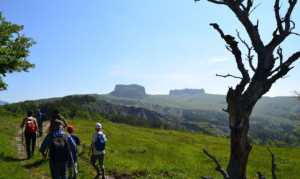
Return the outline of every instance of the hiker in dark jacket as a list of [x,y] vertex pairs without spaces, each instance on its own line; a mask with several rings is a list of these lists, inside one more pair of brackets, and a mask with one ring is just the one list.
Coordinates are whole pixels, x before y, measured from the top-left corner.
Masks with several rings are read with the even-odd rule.
[[[76,155],[74,155],[75,160],[74,166],[76,167],[77,165],[76,160],[77,162],[77,148],[75,142],[69,134],[65,134],[63,131],[63,127],[61,124],[58,128],[54,129],[52,133],[48,134],[47,135],[42,143],[42,144],[39,150],[43,155],[45,159],[47,155],[46,149],[49,148],[49,158],[50,158],[49,162],[51,173],[53,179],[66,179],[67,177],[67,167],[68,163],[71,159],[71,153]],[[62,143],[65,144],[64,146],[68,146],[67,149],[65,147],[61,147],[59,151],[55,150],[55,148],[59,148],[56,146],[61,146]],[[54,144],[58,142],[56,141],[60,142],[60,143],[56,145]],[[60,137],[61,141],[57,139]],[[65,142],[67,143],[63,143],[62,140]]]
[[36,112],[36,118],[38,123],[39,129],[39,136],[41,137],[43,134],[43,127],[42,126],[43,122],[42,117],[42,112],[41,114],[40,109],[37,109]]
[[[38,124],[36,119],[33,117],[32,116],[33,112],[31,110],[27,111],[27,117],[23,119],[21,126],[23,132],[23,128],[25,125],[25,132],[24,132],[26,144],[27,155],[27,159],[30,159],[34,154],[35,147],[36,143],[36,132],[38,128]],[[32,148],[30,151],[30,144],[32,144]]]
[[60,114],[58,109],[54,109],[53,112],[52,118],[50,122],[49,132],[50,134],[53,130],[54,129],[59,128],[57,127],[62,125],[64,130],[65,127],[67,127],[67,123],[65,118]]

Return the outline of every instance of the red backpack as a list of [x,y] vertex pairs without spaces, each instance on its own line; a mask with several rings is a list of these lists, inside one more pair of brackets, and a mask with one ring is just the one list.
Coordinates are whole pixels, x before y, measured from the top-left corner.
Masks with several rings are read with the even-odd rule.
[[27,119],[27,123],[26,128],[27,128],[27,132],[30,133],[36,132],[36,127],[32,118],[25,118]]

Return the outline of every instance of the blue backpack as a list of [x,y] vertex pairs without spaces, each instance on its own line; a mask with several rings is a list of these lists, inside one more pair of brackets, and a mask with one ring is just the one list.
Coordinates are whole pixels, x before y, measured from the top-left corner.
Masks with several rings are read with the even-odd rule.
[[95,143],[95,147],[97,151],[101,151],[105,150],[105,145],[106,141],[103,134],[98,134],[98,137]]

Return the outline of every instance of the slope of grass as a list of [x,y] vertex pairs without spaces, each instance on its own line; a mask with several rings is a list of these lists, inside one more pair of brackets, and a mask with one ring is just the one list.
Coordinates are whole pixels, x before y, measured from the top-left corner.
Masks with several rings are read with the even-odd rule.
[[[166,177],[183,178],[199,178],[202,176],[210,176],[221,179],[221,175],[214,170],[216,164],[202,152],[201,148],[205,148],[218,159],[221,165],[226,169],[229,157],[229,139],[215,137],[198,133],[183,132],[142,128],[108,122],[103,122],[104,133],[107,135],[108,141],[106,150],[107,154],[105,160],[105,165],[109,173],[117,172],[123,174],[137,174],[149,178],[162,178]],[[277,166],[277,174],[278,178],[287,178],[287,174],[291,178],[297,178],[300,174],[298,168],[300,164],[299,155],[299,149],[295,148],[271,147],[272,152],[275,154]],[[261,171],[267,178],[271,178],[271,156],[266,146],[258,146],[254,145],[250,155],[247,178],[257,178],[257,171]],[[83,147],[80,153],[81,160],[88,161],[89,157],[87,156],[88,150],[94,131],[94,125],[97,121],[69,120],[69,124],[75,125],[77,135],[82,139]],[[85,170],[89,171],[93,169],[89,167]],[[86,172],[84,176],[89,176]]]
[[[112,123],[107,121],[93,121],[74,119],[76,120],[68,120],[69,125],[75,126],[76,130],[75,134],[80,137],[82,144],[79,148],[79,174],[80,178],[93,178],[95,175],[95,171],[89,164],[89,160],[88,152],[94,130],[94,123],[101,122],[105,133],[108,139],[106,150],[105,166],[108,174],[129,174],[135,176],[141,176],[147,178],[201,178],[201,176],[208,176],[218,178],[222,178],[221,174],[215,171],[215,163],[203,153],[201,148],[205,148],[218,159],[221,165],[225,170],[229,159],[229,139],[215,137],[199,133],[182,132],[166,130],[151,129]],[[48,160],[43,160],[40,154],[36,154],[33,159],[24,161],[19,158],[16,154],[16,149],[13,143],[16,133],[20,125],[20,119],[3,117],[0,117],[2,125],[0,125],[1,134],[0,139],[0,178],[32,178],[49,178],[50,172]],[[272,152],[275,154],[275,160],[277,164],[277,174],[278,178],[297,178],[300,174],[300,156],[299,149],[287,147],[271,147]],[[267,178],[271,178],[271,158],[270,154],[267,150],[267,146],[260,146],[254,145],[250,155],[247,170],[247,178],[257,178],[257,171],[262,172]]]

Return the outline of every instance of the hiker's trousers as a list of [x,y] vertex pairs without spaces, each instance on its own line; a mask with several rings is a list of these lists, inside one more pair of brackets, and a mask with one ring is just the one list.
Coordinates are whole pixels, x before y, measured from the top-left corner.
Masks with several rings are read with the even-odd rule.
[[39,135],[41,136],[43,133],[43,121],[39,121],[38,123],[39,129]]
[[[27,154],[28,158],[31,157],[34,152],[36,143],[36,132],[30,133],[29,134],[26,130],[25,135],[26,146]],[[32,150],[30,150],[30,145],[32,145]]]
[[53,162],[50,157],[49,163],[52,177],[52,179],[67,179],[67,174],[66,169],[67,171],[67,166],[68,162]]

